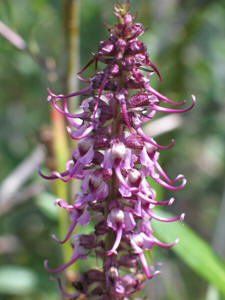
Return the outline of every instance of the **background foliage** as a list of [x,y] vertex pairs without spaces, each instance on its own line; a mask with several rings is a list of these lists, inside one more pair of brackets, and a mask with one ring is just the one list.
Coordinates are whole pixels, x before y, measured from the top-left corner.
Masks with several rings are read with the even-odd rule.
[[[162,84],[155,78],[152,82],[153,87],[170,97],[177,100],[190,99],[190,94],[197,95],[197,106],[184,116],[181,125],[174,131],[161,136],[156,140],[165,144],[174,136],[176,143],[174,148],[161,153],[161,161],[171,177],[175,177],[178,172],[184,173],[188,180],[188,184],[183,190],[173,194],[177,200],[171,211],[178,214],[183,210],[187,215],[185,221],[193,230],[214,248],[214,252],[220,255],[223,261],[225,256],[224,235],[224,228],[220,214],[224,206],[225,150],[224,142],[225,132],[225,84],[225,41],[224,37],[225,19],[225,2],[221,0],[208,1],[204,0],[162,0],[158,1],[142,0],[131,0],[132,12],[139,11],[138,18],[149,29],[142,38],[148,47],[152,61],[157,65],[164,79]],[[46,100],[46,87],[50,86],[55,92],[62,92],[65,66],[64,27],[62,8],[63,1],[53,0],[19,0],[1,0],[0,5],[0,20],[23,37],[34,54],[47,59],[47,65],[51,71],[47,74],[27,53],[17,50],[7,40],[0,36],[0,128],[0,179],[2,183],[13,171],[43,140],[43,135],[51,138],[51,131],[46,127],[50,122],[50,108]],[[58,212],[52,204],[54,198],[51,187],[43,187],[43,182],[34,170],[31,176],[17,192],[12,206],[6,210],[4,200],[0,197],[0,299],[8,300],[31,299],[58,299],[55,283],[49,280],[49,276],[43,267],[43,259],[49,258],[51,264],[60,265],[61,258],[60,247],[49,238],[50,233],[57,232],[58,220]],[[204,299],[225,299],[214,290],[208,288],[210,280],[201,273],[209,271],[203,261],[198,267],[202,272],[188,266],[188,253],[195,253],[196,240],[191,238],[185,251],[186,259],[177,257],[172,251],[159,251],[155,248],[154,261],[163,261],[162,274],[145,285],[150,299]],[[83,66],[91,57],[91,53],[97,49],[98,42],[107,36],[103,23],[113,24],[112,8],[115,1],[92,0],[82,0],[80,20],[80,65]],[[26,194],[27,187],[33,185],[39,193]],[[51,166],[54,162],[49,161],[45,165]],[[208,251],[202,248],[203,254]],[[222,261],[218,264],[223,268]],[[164,199],[170,195],[163,195]],[[18,197],[21,201],[14,201]],[[182,231],[183,235],[189,234]]]

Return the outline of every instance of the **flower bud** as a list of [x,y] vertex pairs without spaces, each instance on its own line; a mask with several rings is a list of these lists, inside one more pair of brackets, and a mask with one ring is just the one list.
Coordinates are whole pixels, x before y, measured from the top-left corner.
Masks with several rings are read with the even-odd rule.
[[78,146],[81,157],[82,156],[87,153],[87,152],[90,148],[91,147],[92,147],[94,143],[92,138],[87,138],[83,140],[79,143],[79,145]]
[[114,223],[118,225],[119,225],[124,222],[124,213],[121,209],[115,208],[110,211],[110,216],[112,223]]
[[139,186],[141,179],[141,174],[138,170],[134,169],[132,169],[129,174],[128,176],[128,180],[130,184],[136,186],[136,187]]
[[137,23],[133,25],[131,29],[130,34],[133,38],[141,35],[142,33],[143,35],[144,30],[142,24],[138,23]]
[[116,142],[114,143],[113,143],[111,151],[112,159],[112,160],[114,163],[114,164],[118,165],[121,161],[122,160],[124,159],[126,153],[126,149],[125,145],[121,142]]
[[124,24],[127,26],[131,25],[133,21],[133,19],[131,15],[130,14],[126,14],[124,17]]
[[106,41],[108,42],[101,42],[100,47],[101,45],[101,50],[103,55],[110,55],[114,49],[114,47],[113,43]]
[[109,276],[114,279],[119,277],[119,272],[118,268],[115,267],[111,267],[108,272],[109,272]]
[[102,181],[102,177],[99,175],[98,176],[95,174],[91,174],[89,178],[89,187],[91,192],[95,191],[100,185]]

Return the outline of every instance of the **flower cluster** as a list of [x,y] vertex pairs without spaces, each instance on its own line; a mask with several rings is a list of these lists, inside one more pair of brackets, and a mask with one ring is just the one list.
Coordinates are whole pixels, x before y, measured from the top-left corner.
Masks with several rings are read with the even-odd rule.
[[[169,178],[159,164],[159,149],[167,149],[173,146],[174,140],[167,146],[159,145],[154,139],[147,136],[142,129],[143,124],[151,120],[156,112],[175,113],[181,113],[190,110],[195,104],[195,96],[189,108],[178,108],[184,105],[185,101],[178,103],[167,98],[151,87],[149,78],[155,73],[161,78],[158,70],[149,58],[145,45],[137,38],[146,31],[141,24],[135,22],[135,18],[129,14],[129,2],[119,5],[115,5],[114,13],[119,21],[115,26],[107,26],[109,33],[108,40],[100,42],[99,49],[88,64],[79,73],[78,77],[81,81],[89,83],[87,87],[69,95],[55,95],[48,89],[48,99],[57,111],[64,115],[69,124],[68,132],[72,139],[80,141],[63,173],[54,171],[48,176],[44,175],[39,171],[42,177],[49,179],[59,179],[66,182],[74,178],[82,180],[81,190],[70,204],[61,199],[56,200],[57,205],[68,212],[71,221],[71,225],[64,240],[58,240],[56,236],[52,236],[58,243],[63,244],[69,240],[73,248],[73,254],[70,261],[58,268],[54,269],[50,268],[46,260],[44,264],[46,269],[53,274],[64,270],[78,259],[84,259],[91,253],[95,254],[102,262],[102,269],[93,268],[82,274],[76,283],[77,291],[71,295],[64,291],[59,280],[59,285],[63,295],[77,299],[81,296],[85,299],[113,299],[118,300],[129,299],[129,296],[142,288],[145,276],[150,279],[160,272],[148,266],[144,253],[155,245],[165,248],[169,248],[176,244],[178,239],[171,244],[164,244],[154,236],[151,224],[152,219],[164,222],[183,220],[184,214],[175,218],[168,219],[160,217],[153,212],[153,208],[158,205],[172,205],[174,198],[160,202],[156,198],[156,193],[147,179],[148,177],[167,189],[172,190],[178,190],[184,187],[186,181],[183,175],[178,175],[174,180]],[[93,233],[86,235],[72,234],[76,224],[86,225],[90,222],[91,218],[95,220],[95,227]],[[70,113],[68,107],[68,99],[79,95],[83,97],[80,113]],[[96,73],[88,80],[83,79],[80,75],[91,63],[95,64]],[[101,71],[97,71],[99,61],[104,66]],[[170,108],[162,105],[172,105],[177,108]],[[61,100],[63,108],[56,103]]]

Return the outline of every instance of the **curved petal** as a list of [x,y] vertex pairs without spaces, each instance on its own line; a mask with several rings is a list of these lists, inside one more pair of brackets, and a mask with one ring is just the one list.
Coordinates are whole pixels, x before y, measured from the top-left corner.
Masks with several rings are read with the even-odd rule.
[[82,73],[93,63],[97,60],[98,56],[96,54],[84,67],[76,74],[81,74]]
[[62,266],[58,268],[54,269],[49,268],[48,265],[48,260],[45,260],[44,262],[44,266],[47,271],[51,273],[56,273],[61,272],[63,271],[71,265],[79,258],[80,258],[79,256],[77,257],[72,257],[70,261]]
[[154,200],[150,198],[146,195],[145,195],[140,192],[136,195],[139,197],[143,200],[147,202],[148,203],[155,205],[169,205],[169,206],[173,204],[171,203],[173,203],[175,199],[174,198],[168,199],[170,200],[158,201]]
[[175,109],[167,108],[155,105],[154,104],[153,109],[157,110],[156,111],[168,113],[182,113],[186,112],[190,110],[195,106],[196,102],[196,98],[193,94],[192,97],[192,102],[191,106],[185,109],[179,110],[180,109]]
[[123,228],[122,224],[117,231],[116,234],[116,238],[113,246],[111,250],[107,251],[107,256],[114,255],[112,254],[117,255],[117,251],[116,251],[119,246],[122,236]]
[[155,214],[149,209],[146,210],[150,217],[156,220],[163,222],[170,222],[179,221],[177,220],[183,221],[185,216],[185,215],[183,212],[180,216],[172,218],[164,218],[159,216]]
[[75,131],[72,132],[71,128],[67,126],[67,131],[72,139],[75,140],[80,140],[86,137],[90,134],[93,129],[93,125],[91,125],[85,129],[80,135],[76,135],[80,133],[78,133]]
[[[54,100],[54,98],[52,98],[51,101],[52,104],[55,109],[60,113],[67,117],[72,118],[83,118],[85,115],[84,111],[83,113],[75,114],[70,113],[67,111],[63,110],[58,106],[56,104]],[[65,102],[65,99],[64,100]]]
[[115,168],[115,172],[118,179],[121,184],[127,189],[129,190],[127,191],[134,192],[138,192],[138,188],[134,187],[130,187],[125,181],[122,175],[121,171],[120,166],[116,166]]
[[38,167],[38,172],[41,177],[48,180],[55,179],[59,178],[58,174],[60,174],[61,178],[62,177],[69,175],[69,170],[68,170],[64,172],[56,174],[58,175],[54,174],[50,175],[45,175],[41,172],[40,167],[39,165]]
[[[89,86],[76,92],[66,95],[61,95],[63,94],[57,95],[51,92],[51,90],[49,88],[47,89],[49,96],[55,98],[56,100],[60,99],[73,97],[76,96],[89,92],[92,88],[92,84],[89,85]],[[47,100],[51,100],[50,98]]]
[[148,142],[154,146],[160,149],[165,149],[163,150],[169,149],[174,146],[175,143],[173,139],[172,138],[171,144],[167,146],[163,146],[158,144],[153,140],[155,139],[150,138],[145,134],[141,128],[142,127],[140,127],[136,129],[137,133],[147,142]]
[[155,65],[150,61],[148,61],[148,66],[152,67],[154,71],[155,71],[159,78],[161,82],[163,81],[159,71]]
[[155,162],[155,167],[160,175],[170,184],[174,184],[179,180],[184,178],[185,177],[181,174],[180,174],[173,180],[170,179],[159,164],[158,162]]
[[130,132],[134,131],[133,130],[131,126],[128,114],[126,103],[122,103],[124,104],[121,104],[121,108],[124,120]]
[[142,265],[147,278],[150,280],[152,277],[150,273],[150,271],[145,257],[143,251],[138,254]]
[[77,217],[75,217],[72,222],[72,224],[71,224],[68,232],[65,238],[63,239],[65,240],[59,240],[54,234],[50,236],[56,241],[56,242],[60,244],[64,244],[70,237],[73,231],[76,226],[77,222]]
[[159,184],[164,187],[170,190],[179,190],[183,188],[186,184],[187,181],[186,180],[183,176],[181,185],[177,186],[174,186],[170,185],[162,180],[162,179],[154,177],[152,179]]
[[78,259],[85,259],[86,257],[85,253],[85,249],[81,246],[79,245],[79,241],[77,241],[77,243],[74,247],[74,252],[69,262],[68,262],[62,266],[58,268],[54,269],[49,268],[48,265],[48,260],[45,260],[44,262],[44,266],[47,271],[51,273],[57,273],[63,271],[71,265]]
[[148,84],[146,88],[148,91],[157,97],[165,102],[178,106],[183,106],[186,102],[185,100],[182,102],[181,103],[175,102],[169,99],[154,89]]
[[159,246],[163,248],[170,248],[174,246],[179,242],[179,238],[177,238],[174,242],[170,244],[166,244],[159,241],[158,239],[154,238],[154,243]]

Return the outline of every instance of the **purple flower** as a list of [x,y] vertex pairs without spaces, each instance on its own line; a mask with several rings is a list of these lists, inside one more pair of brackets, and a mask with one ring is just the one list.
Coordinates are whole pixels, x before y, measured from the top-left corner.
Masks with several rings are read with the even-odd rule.
[[[57,273],[64,270],[78,259],[85,259],[88,254],[96,255],[102,263],[102,270],[91,269],[82,274],[73,284],[77,289],[76,293],[70,295],[64,291],[59,278],[58,284],[63,295],[76,299],[83,294],[88,299],[128,299],[130,295],[143,288],[143,273],[149,279],[160,273],[148,265],[144,252],[149,251],[156,245],[168,249],[178,243],[178,238],[172,244],[164,244],[155,237],[151,225],[152,219],[162,222],[184,221],[184,214],[174,218],[163,218],[154,213],[154,207],[158,205],[172,205],[174,198],[158,202],[156,192],[148,181],[149,177],[163,187],[171,191],[181,189],[186,185],[186,180],[182,174],[170,179],[159,164],[159,149],[167,150],[174,145],[173,139],[169,145],[160,145],[152,138],[147,136],[142,128],[144,124],[152,119],[157,112],[174,113],[182,113],[191,109],[195,103],[195,97],[192,95],[192,104],[186,108],[181,108],[186,102],[175,102],[156,91],[150,84],[150,77],[155,73],[161,79],[159,71],[149,58],[145,45],[137,38],[146,31],[140,23],[135,23],[135,18],[129,14],[129,1],[115,6],[114,12],[119,22],[112,27],[107,25],[109,33],[108,40],[100,42],[98,51],[79,73],[80,74],[94,62],[97,72],[89,79],[83,79],[79,74],[78,79],[89,84],[86,88],[68,95],[56,95],[48,89],[48,99],[57,111],[64,115],[68,122],[69,126],[67,130],[71,138],[79,141],[78,147],[73,152],[72,159],[68,162],[64,172],[60,173],[56,171],[47,176],[38,171],[46,179],[59,179],[66,182],[74,178],[82,180],[81,190],[75,197],[73,202],[69,204],[62,199],[56,199],[56,204],[68,212],[71,224],[66,236],[61,242],[54,234],[52,238],[62,245],[70,239],[74,251],[70,261],[57,269],[50,269],[46,260],[44,264],[48,272]],[[88,235],[72,235],[76,224],[87,225],[92,219],[96,221],[94,231]],[[82,113],[73,113],[69,112],[67,103],[68,99],[79,95],[84,97],[81,105]],[[97,71],[98,61],[105,66],[102,71]],[[63,108],[57,105],[58,100],[62,102]],[[179,108],[166,107],[172,105]]]

